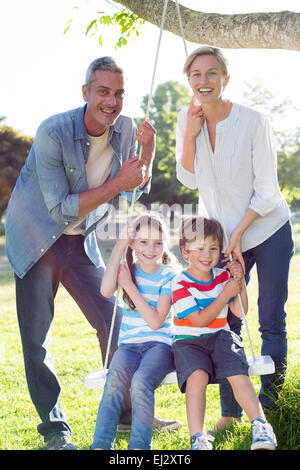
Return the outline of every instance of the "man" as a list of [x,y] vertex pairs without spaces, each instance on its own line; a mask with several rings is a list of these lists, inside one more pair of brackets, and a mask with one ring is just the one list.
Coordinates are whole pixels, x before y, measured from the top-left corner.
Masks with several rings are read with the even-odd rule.
[[[136,157],[136,129],[132,119],[120,115],[124,94],[123,70],[111,57],[104,57],[91,62],[86,75],[86,82],[82,90],[86,106],[52,116],[45,120],[39,127],[32,147],[18,179],[9,203],[6,220],[6,248],[8,258],[15,272],[17,310],[23,349],[26,377],[31,398],[42,421],[38,426],[38,431],[43,435],[46,449],[74,449],[71,439],[71,431],[59,402],[60,387],[49,352],[49,334],[54,312],[54,300],[60,281],[76,301],[89,322],[97,331],[103,361],[105,356],[114,302],[114,298],[106,299],[100,295],[100,285],[103,273],[103,263],[97,242],[95,231],[97,224],[106,221],[113,198],[123,193],[130,200],[133,189],[137,187],[137,197],[143,192],[149,192],[152,163],[155,150],[155,131],[149,123],[144,121],[139,128],[137,137],[142,147],[142,159]],[[121,314],[118,310],[110,354],[110,358],[116,347]],[[119,423],[128,424],[129,403],[124,409]]]

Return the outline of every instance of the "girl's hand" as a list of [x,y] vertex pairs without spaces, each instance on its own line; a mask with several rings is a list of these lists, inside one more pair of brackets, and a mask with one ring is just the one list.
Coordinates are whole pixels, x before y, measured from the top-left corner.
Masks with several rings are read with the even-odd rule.
[[126,262],[125,262],[121,265],[120,265],[118,277],[118,285],[120,285],[124,290],[132,283],[132,279],[130,271]]
[[187,117],[186,132],[190,137],[195,138],[197,137],[201,130],[205,117],[201,106],[197,105],[195,97],[193,97],[187,113]]

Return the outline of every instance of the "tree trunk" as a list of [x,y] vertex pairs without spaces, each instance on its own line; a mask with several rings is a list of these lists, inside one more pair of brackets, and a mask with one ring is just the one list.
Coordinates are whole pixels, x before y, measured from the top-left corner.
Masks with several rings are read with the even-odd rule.
[[[255,48],[300,50],[300,13],[287,11],[263,13],[231,14],[217,14],[205,13],[180,6],[183,27],[186,39],[191,42],[226,48]],[[117,0],[124,6],[128,8],[140,17],[155,25],[160,26],[163,8],[164,0]],[[169,0],[164,29],[181,36],[178,20],[176,2]]]

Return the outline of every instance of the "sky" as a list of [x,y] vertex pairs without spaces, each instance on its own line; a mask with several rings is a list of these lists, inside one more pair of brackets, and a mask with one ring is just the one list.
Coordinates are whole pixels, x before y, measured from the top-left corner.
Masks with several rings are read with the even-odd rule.
[[[139,38],[130,41],[128,45],[116,52],[114,46],[119,32],[112,27],[103,28],[103,47],[99,46],[97,39],[85,36],[86,27],[97,11],[107,8],[107,4],[102,0],[0,0],[0,116],[5,116],[4,124],[9,125],[25,135],[34,136],[41,121],[51,115],[80,106],[84,103],[81,90],[87,67],[97,56],[110,55],[118,58],[125,68],[127,79],[123,113],[132,117],[144,117],[140,105],[143,98],[150,90],[159,33],[159,28],[149,24],[144,27]],[[284,50],[242,49],[225,49],[224,53],[228,57],[231,78],[225,96],[233,101],[243,102],[242,95],[246,88],[245,83],[260,83],[280,99],[290,99],[300,109],[299,79],[300,75],[300,52]],[[300,0],[236,0],[201,2],[197,0],[179,0],[180,3],[191,8],[208,12],[227,13],[238,13],[264,11],[278,11],[287,10],[300,12]],[[154,86],[169,80],[175,80],[189,86],[182,70],[185,54],[182,38],[167,32],[163,32]],[[299,125],[299,112],[285,119],[281,126],[288,128]],[[73,17],[73,23],[67,34],[63,34],[67,21]],[[188,54],[201,45],[187,42]]]

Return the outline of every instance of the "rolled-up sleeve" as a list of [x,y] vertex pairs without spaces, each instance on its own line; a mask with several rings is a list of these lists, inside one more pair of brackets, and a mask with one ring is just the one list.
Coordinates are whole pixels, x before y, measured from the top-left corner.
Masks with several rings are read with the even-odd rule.
[[70,222],[78,220],[79,208],[79,193],[70,194],[70,190],[63,161],[62,150],[61,144],[59,138],[45,126],[42,126],[38,129],[34,144],[35,148],[37,175],[39,182],[41,191],[50,216],[56,223],[61,224],[66,222]]
[[282,202],[282,198],[278,184],[277,171],[277,155],[272,132],[268,119],[264,115],[259,115],[259,119],[257,120],[253,129],[252,138],[252,152],[254,177],[253,188],[253,193],[249,207],[260,215],[264,216],[273,210],[276,206]]
[[[149,194],[151,186],[151,179],[149,179],[147,183],[142,189],[136,188],[135,195],[135,201],[139,199],[143,193],[148,194]],[[122,190],[121,195],[125,198],[130,202],[132,201],[133,197],[133,190],[129,190],[131,191],[123,191]]]
[[190,172],[183,167],[181,163],[183,148],[184,139],[186,124],[186,110],[184,109],[178,113],[176,131],[176,174],[177,178],[182,184],[190,189],[197,189],[197,183],[196,174]]

